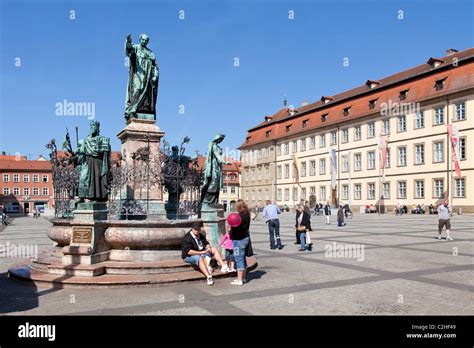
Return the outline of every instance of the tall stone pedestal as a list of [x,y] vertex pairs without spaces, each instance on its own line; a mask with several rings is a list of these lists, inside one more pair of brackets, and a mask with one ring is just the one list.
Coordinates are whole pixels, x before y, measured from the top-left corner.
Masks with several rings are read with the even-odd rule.
[[79,203],[77,209],[74,213],[74,218],[72,224],[72,233],[70,237],[69,245],[62,247],[62,263],[67,265],[76,264],[80,264],[91,265],[108,260],[109,256],[109,248],[106,244],[104,235],[107,227],[106,221],[107,219],[107,208],[106,203],[98,202],[92,202],[88,203]]
[[203,204],[201,211],[201,218],[203,222],[206,233],[206,239],[210,242],[212,246],[217,246],[223,236],[226,232],[225,224],[224,211],[223,207],[219,206],[210,206]]
[[[121,152],[126,154],[125,162],[132,166],[133,164],[132,154],[141,148],[150,147],[150,155],[154,156],[158,155],[160,147],[160,141],[165,133],[155,124],[155,120],[139,119],[131,119],[128,125],[119,132],[117,136],[121,142]],[[136,201],[142,205],[147,207],[148,214],[146,219],[165,219],[166,215],[161,188],[158,184],[148,188],[148,193],[143,188],[128,186],[124,195],[127,199]],[[157,165],[155,162],[151,165]]]

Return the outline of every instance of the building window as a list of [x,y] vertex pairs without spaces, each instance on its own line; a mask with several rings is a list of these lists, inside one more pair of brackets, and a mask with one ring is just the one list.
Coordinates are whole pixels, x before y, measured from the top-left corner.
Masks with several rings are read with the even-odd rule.
[[29,178],[30,180],[29,174],[24,174],[23,177],[23,182],[29,182],[30,181]]
[[326,187],[324,186],[320,186],[320,201],[326,201]]
[[424,164],[424,144],[419,144],[415,145],[415,164],[419,165]]
[[225,185],[223,185],[222,190],[224,194],[228,194],[227,193],[228,189],[227,191],[227,186]]
[[361,126],[359,125],[360,126],[355,126],[354,129],[354,140],[361,140]]
[[301,162],[301,177],[306,177],[306,170],[307,168],[305,160],[304,162]]
[[368,199],[375,199],[375,183],[368,183],[368,192],[367,190],[368,195]]
[[33,177],[33,182],[39,182],[39,175],[38,174],[34,174]]
[[4,196],[8,196],[10,193],[10,189],[8,187],[4,187],[3,190],[3,194]]
[[320,148],[322,148],[326,147],[326,134],[322,134],[321,136],[320,134]]
[[342,142],[344,143],[348,143],[349,141],[349,130],[347,129],[343,129],[342,132]]
[[424,180],[415,180],[415,198],[424,198]]
[[435,117],[434,121],[435,125],[439,125],[444,124],[444,107],[440,106],[442,107],[439,107],[435,108]]
[[284,154],[287,155],[289,154],[289,143],[285,143],[284,146]]
[[466,152],[466,138],[460,138],[459,141],[459,154],[460,160],[465,160],[467,159]]
[[39,195],[39,188],[35,187],[34,189],[33,187],[33,195],[37,195],[35,196]]
[[444,197],[444,183],[443,179],[435,179],[434,182],[434,198],[440,198]]
[[459,179],[455,179],[455,197],[457,198],[461,198],[465,197],[465,179],[463,178],[457,178]]
[[277,192],[277,199],[278,201],[282,201],[282,189],[278,189]]
[[14,187],[13,190],[13,194],[16,195],[20,195],[20,188],[16,187]]
[[442,162],[444,161],[443,154],[444,154],[443,143],[442,141],[439,141],[434,143],[434,162],[438,162],[436,163]]
[[327,121],[328,116],[327,112],[325,115],[324,113],[321,117],[321,122],[323,123]]
[[382,132],[385,136],[386,135],[390,134],[390,119],[384,119],[382,122]]
[[288,133],[289,133],[291,129],[291,125],[287,125],[285,129],[287,134]]
[[360,184],[355,184],[354,187],[354,199],[357,200],[361,200],[362,198],[362,185]]
[[386,160],[384,169],[385,168],[390,168],[391,166],[391,155],[390,148],[387,147],[386,152]]
[[415,128],[417,129],[424,128],[424,114],[422,110],[421,112],[417,112],[415,115]]
[[289,164],[285,164],[285,179],[288,179],[290,175],[289,170]]
[[285,201],[289,201],[289,188],[286,188],[284,192],[285,197]]
[[354,171],[361,171],[362,167],[362,157],[361,153],[356,153],[354,156]]
[[434,86],[436,91],[442,90],[444,87],[444,85],[445,79],[440,79],[435,82],[435,86]]
[[325,159],[320,159],[319,163],[320,165],[320,171],[319,169],[320,175],[325,175],[326,173],[326,163]]
[[9,174],[3,174],[3,181],[5,182],[9,182],[10,181],[9,178],[10,178]]
[[301,188],[301,200],[306,200],[306,188]]
[[29,195],[30,193],[29,189],[30,188],[27,187],[23,188],[23,194],[25,195]]
[[401,100],[405,100],[407,96],[408,92],[408,90],[402,90],[404,91],[400,91],[399,98]]
[[282,154],[281,149],[281,144],[280,144],[276,146],[277,152],[277,156],[281,156],[281,152]]
[[315,186],[311,186],[310,189],[310,193],[311,195],[315,195],[316,193],[316,187]]
[[331,145],[336,145],[337,141],[337,133],[336,131],[332,131],[331,134]]
[[271,134],[271,133],[270,129],[269,131],[266,131],[265,136],[266,134],[266,138],[269,138]]
[[370,100],[369,103],[369,109],[374,109],[376,105],[377,101],[377,99],[372,99],[374,100]]
[[386,182],[384,183],[383,184],[383,198],[386,199],[390,199],[390,183]]
[[455,111],[456,109],[455,115],[455,119],[458,121],[464,120],[466,119],[465,108],[465,102],[463,101],[464,102],[459,102],[455,104]]
[[231,194],[235,194],[236,192],[236,187],[235,186],[231,186]]
[[398,116],[398,132],[405,132],[407,130],[406,125],[406,116],[404,115],[400,115],[402,116]]
[[42,177],[42,181],[44,182],[48,182],[48,175],[46,174],[45,173]]
[[298,200],[298,188],[293,188],[293,193],[292,197],[293,201],[297,202]]
[[306,151],[306,138],[302,139],[301,140],[301,149],[302,153],[304,151]]
[[19,174],[14,174],[13,177],[13,182],[19,182],[20,181],[19,178]]
[[369,151],[368,154],[368,169],[370,170],[375,169],[375,152],[373,151]]
[[342,199],[345,200],[349,200],[349,186],[347,185],[342,185]]
[[406,199],[407,190],[406,189],[406,181],[399,181],[397,184],[398,186],[397,190],[398,194],[398,198],[401,199]]
[[302,128],[306,128],[308,124],[308,120],[303,120],[302,123]]
[[343,116],[348,116],[350,112],[351,107],[347,107],[343,109]]
[[282,177],[282,167],[283,166],[279,165],[277,167],[277,179],[281,179]]
[[368,125],[368,133],[367,137],[370,138],[376,137],[375,136],[375,123],[373,122],[369,122]]
[[407,164],[407,157],[406,146],[400,146],[402,147],[398,147],[398,166],[406,166]]
[[313,149],[315,149],[316,145],[316,138],[315,136],[311,136],[310,139],[310,150]]
[[349,156],[347,155],[343,155],[342,158],[342,172],[348,172],[349,170]]
[[310,163],[310,171],[309,175],[311,176],[315,176],[316,174],[316,162],[315,160],[311,160]]
[[292,152],[293,153],[299,152],[298,151],[298,143],[296,139],[293,143]]

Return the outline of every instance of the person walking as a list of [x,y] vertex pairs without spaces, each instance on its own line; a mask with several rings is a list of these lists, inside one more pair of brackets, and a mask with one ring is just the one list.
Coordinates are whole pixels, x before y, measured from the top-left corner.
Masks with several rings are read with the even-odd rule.
[[301,243],[299,251],[312,250],[312,245],[311,241],[309,237],[309,231],[311,231],[310,216],[306,212],[304,208],[298,205],[296,211],[296,222],[295,226],[299,239],[300,243]]
[[230,228],[230,234],[233,244],[233,254],[234,254],[237,271],[237,278],[231,282],[231,285],[242,286],[246,281],[247,266],[246,257],[253,255],[250,238],[249,230],[251,218],[247,204],[241,199],[239,199],[236,204],[236,209],[241,218],[241,222],[239,226],[233,227]]
[[340,204],[339,207],[337,214],[337,219],[338,227],[344,226],[347,224],[344,221],[344,210],[342,204]]
[[438,216],[439,220],[438,225],[438,240],[442,240],[441,236],[443,228],[444,227],[446,227],[446,232],[447,236],[445,240],[447,241],[448,240],[452,241],[454,239],[450,236],[451,228],[451,224],[450,219],[452,212],[452,208],[449,204],[449,200],[445,199],[442,205],[439,206],[437,210],[438,212]]
[[324,207],[325,223],[326,224],[330,224],[330,220],[331,210],[329,203],[330,202],[326,202],[325,206]]
[[270,238],[270,249],[273,250],[277,248],[281,250],[283,247],[280,236],[280,227],[279,216],[278,216],[281,212],[280,208],[276,204],[272,204],[270,200],[266,200],[266,206],[263,210],[262,215],[268,225],[269,234]]

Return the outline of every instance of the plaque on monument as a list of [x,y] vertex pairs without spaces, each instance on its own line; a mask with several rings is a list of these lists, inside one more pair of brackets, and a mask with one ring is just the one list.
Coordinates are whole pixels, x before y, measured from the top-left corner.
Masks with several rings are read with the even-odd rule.
[[73,226],[73,230],[72,243],[76,244],[88,244],[92,243],[92,227]]

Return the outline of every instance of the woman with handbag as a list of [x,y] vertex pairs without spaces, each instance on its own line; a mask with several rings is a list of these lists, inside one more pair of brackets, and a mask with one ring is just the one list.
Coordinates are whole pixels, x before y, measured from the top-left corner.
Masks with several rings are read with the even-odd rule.
[[248,206],[242,199],[239,199],[236,204],[236,209],[241,218],[241,222],[239,226],[233,227],[230,228],[230,235],[233,245],[233,253],[235,258],[237,273],[237,279],[231,282],[231,284],[240,286],[244,284],[246,281],[247,266],[246,257],[254,254],[251,246],[249,230],[251,218]]
[[310,231],[312,231],[310,221],[310,216],[305,212],[304,208],[298,205],[296,215],[296,225],[295,225],[298,236],[299,234],[299,238],[301,245],[299,251],[303,251],[307,250],[311,252],[313,243],[311,241]]

